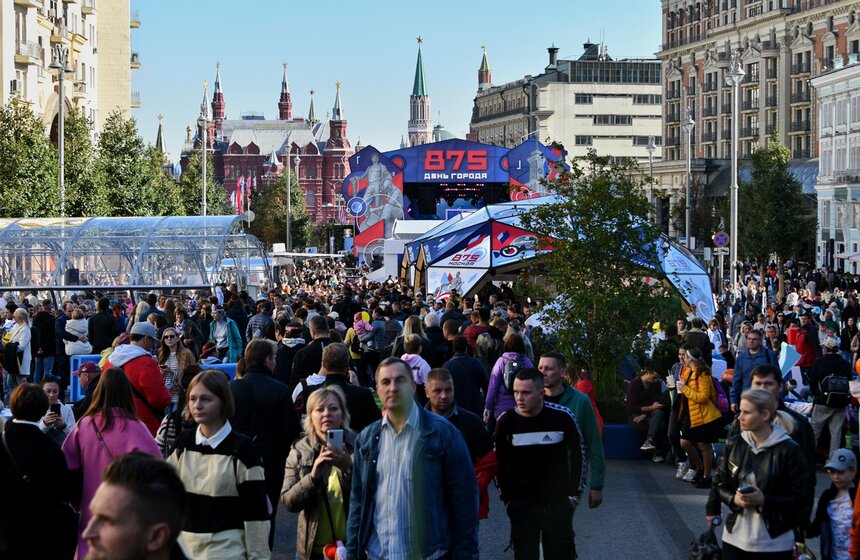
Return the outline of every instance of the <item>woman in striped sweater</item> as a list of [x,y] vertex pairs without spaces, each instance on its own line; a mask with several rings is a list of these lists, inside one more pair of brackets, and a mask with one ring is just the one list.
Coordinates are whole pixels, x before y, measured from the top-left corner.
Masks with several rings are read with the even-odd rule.
[[267,499],[262,463],[249,438],[232,430],[228,419],[234,414],[235,406],[227,376],[218,370],[206,370],[196,376],[189,385],[186,414],[197,422],[197,429],[183,431],[179,437],[176,448],[167,460],[177,469],[188,493],[188,506],[184,528],[179,541],[188,557],[198,559],[269,559],[271,554],[268,544],[270,504]]

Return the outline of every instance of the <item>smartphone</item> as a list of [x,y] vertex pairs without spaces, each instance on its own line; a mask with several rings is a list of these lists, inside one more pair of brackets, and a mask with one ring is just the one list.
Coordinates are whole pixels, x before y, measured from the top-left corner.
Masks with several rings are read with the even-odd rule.
[[60,404],[61,403],[55,403],[50,406],[50,412],[59,415],[61,411]]
[[343,429],[330,429],[327,433],[327,442],[333,444],[331,445],[337,449],[343,449]]
[[742,494],[747,494],[751,493],[755,491],[755,487],[749,484],[745,484],[745,485],[740,486],[737,491],[738,492]]

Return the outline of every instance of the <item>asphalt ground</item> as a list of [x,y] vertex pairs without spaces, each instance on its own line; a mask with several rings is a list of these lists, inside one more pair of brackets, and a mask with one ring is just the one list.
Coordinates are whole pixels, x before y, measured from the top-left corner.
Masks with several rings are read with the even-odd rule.
[[[690,542],[707,528],[704,511],[708,492],[675,479],[675,466],[644,461],[617,461],[607,461],[606,485],[603,504],[597,509],[588,509],[584,503],[577,511],[574,520],[579,558],[585,560],[652,560],[687,559]],[[495,489],[491,487],[490,518],[481,522],[479,535],[481,557],[487,559],[513,559],[513,552],[506,550],[509,540],[509,523]],[[297,515],[289,514],[282,506],[278,512],[276,543],[273,559],[295,559],[295,533]],[[819,472],[815,499],[830,483],[826,473]],[[809,541],[811,549],[818,555],[818,539]]]

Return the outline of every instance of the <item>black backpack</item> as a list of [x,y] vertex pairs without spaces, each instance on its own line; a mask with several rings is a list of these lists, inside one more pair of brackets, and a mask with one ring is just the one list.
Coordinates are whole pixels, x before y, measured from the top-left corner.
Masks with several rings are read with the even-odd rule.
[[828,374],[821,382],[822,397],[823,405],[833,408],[845,408],[850,402],[851,397],[849,387],[849,379],[835,374]]
[[351,341],[349,349],[353,354],[361,354],[361,341],[357,332]]
[[524,363],[517,358],[506,361],[502,377],[504,386],[508,393],[513,394],[513,385],[516,374],[521,370],[524,369]]

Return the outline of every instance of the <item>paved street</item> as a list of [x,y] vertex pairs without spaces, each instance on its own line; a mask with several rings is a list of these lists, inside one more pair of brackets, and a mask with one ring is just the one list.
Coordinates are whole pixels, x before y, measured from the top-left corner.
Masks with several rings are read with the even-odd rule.
[[[651,560],[686,559],[689,545],[693,538],[705,529],[704,510],[707,492],[674,479],[674,467],[642,461],[609,461],[607,469],[607,488],[604,493],[604,504],[596,510],[580,509],[575,518],[576,540],[580,558],[584,560],[614,558],[630,560]],[[505,552],[509,538],[509,524],[495,492],[491,498],[490,518],[482,522],[480,531],[481,557],[487,559],[513,559],[512,551]],[[282,507],[279,515],[277,549],[272,558],[293,560],[295,552],[295,516],[285,513]],[[830,483],[824,473],[819,473],[816,496]],[[811,541],[812,549],[817,552],[819,543]]]

